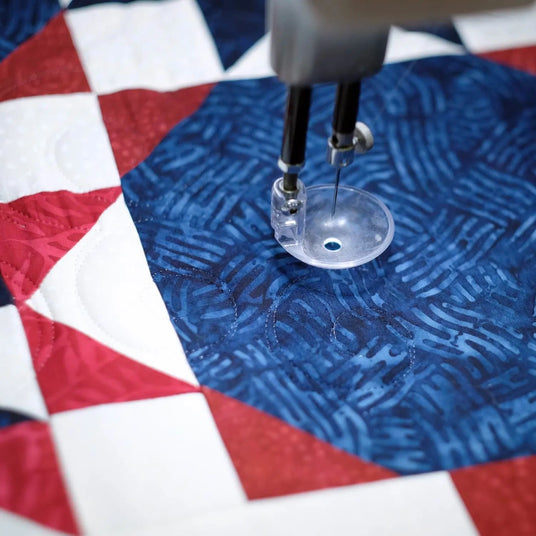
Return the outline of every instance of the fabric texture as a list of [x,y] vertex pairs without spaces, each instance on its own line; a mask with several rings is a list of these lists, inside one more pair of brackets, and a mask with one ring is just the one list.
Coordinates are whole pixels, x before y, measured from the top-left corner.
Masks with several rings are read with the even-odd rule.
[[[364,80],[360,117],[375,127],[377,142],[374,150],[343,172],[343,182],[377,193],[388,204],[397,223],[396,236],[388,252],[374,262],[352,271],[327,271],[309,267],[282,253],[269,225],[269,195],[260,195],[270,184],[279,147],[271,132],[279,126],[285,91],[275,78],[225,83],[215,87],[199,111],[178,125],[140,166],[122,178],[123,189],[147,255],[149,265],[194,370],[201,383],[262,409],[339,447],[402,474],[447,469],[531,453],[533,434],[514,430],[521,411],[531,413],[536,380],[530,356],[534,332],[533,315],[536,250],[530,238],[536,230],[536,151],[530,135],[536,130],[536,102],[533,77],[469,56],[421,59],[398,85],[407,68],[406,64],[387,65],[372,81]],[[311,109],[307,167],[301,176],[306,184],[324,183],[333,176],[323,159],[333,87],[316,88]],[[253,154],[247,145],[252,133],[266,141]],[[504,133],[519,141],[514,155]]]

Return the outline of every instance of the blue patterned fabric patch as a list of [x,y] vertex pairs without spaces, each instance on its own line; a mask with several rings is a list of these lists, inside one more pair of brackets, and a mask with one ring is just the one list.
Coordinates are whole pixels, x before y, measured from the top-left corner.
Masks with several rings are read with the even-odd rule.
[[196,0],[202,10],[217,47],[223,65],[226,70],[232,65],[252,46],[265,34],[265,0],[232,0],[228,1],[216,0]]
[[2,278],[0,276],[0,306],[8,305],[9,304],[13,303],[12,297]]
[[18,46],[40,30],[52,17],[60,11],[58,0],[3,0],[0,4],[0,34],[2,37],[0,40],[0,62]]
[[441,23],[414,25],[404,25],[403,28],[410,31],[415,31],[429,33],[446,40],[462,45],[464,44],[458,32],[452,23],[453,22],[443,22]]
[[[276,167],[283,121],[284,87],[276,78],[220,83],[196,114],[177,125],[146,161],[124,177],[123,188],[152,272],[192,366],[201,383],[260,408],[339,447],[404,474],[452,468],[536,452],[536,324],[535,310],[536,276],[536,78],[471,56],[425,59],[413,63],[388,65],[376,76],[364,81],[360,119],[372,126],[377,146],[342,173],[342,181],[375,193],[390,206],[397,228],[392,246],[376,261],[352,270],[326,271],[307,266],[290,257],[274,240],[270,223],[270,188],[278,173]],[[335,88],[321,85],[314,92],[304,182],[309,185],[333,181],[334,172],[324,160]]]
[[4,409],[0,409],[0,429],[11,425],[30,420],[34,420],[32,418],[23,414],[9,410]]
[[[72,0],[67,7],[70,9],[74,9],[78,8],[85,7],[97,4],[112,3],[132,3],[140,0]],[[143,0],[146,1],[160,1],[158,0]]]

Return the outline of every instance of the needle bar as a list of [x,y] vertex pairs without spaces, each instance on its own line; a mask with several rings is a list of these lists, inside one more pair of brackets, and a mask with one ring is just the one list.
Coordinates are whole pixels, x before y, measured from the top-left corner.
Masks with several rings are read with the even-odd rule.
[[334,188],[334,192],[331,210],[331,217],[333,218],[335,214],[338,192],[340,178],[341,168],[337,168],[336,172],[336,176]]

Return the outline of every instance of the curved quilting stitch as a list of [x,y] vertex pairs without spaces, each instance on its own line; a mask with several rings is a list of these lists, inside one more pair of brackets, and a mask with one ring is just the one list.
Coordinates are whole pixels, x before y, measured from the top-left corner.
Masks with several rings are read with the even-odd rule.
[[[223,284],[224,282],[216,278],[202,277],[197,277],[196,280],[200,281],[204,281],[207,287],[212,285],[219,290],[226,293],[232,305],[234,319],[231,324],[219,338],[208,342],[205,340],[199,340],[198,345],[192,347],[192,352],[197,352],[201,350],[207,352],[221,344],[225,339],[233,335],[237,331],[238,317],[238,308],[236,300],[227,285]],[[183,314],[179,315],[177,312],[168,312],[173,321],[179,321]],[[168,269],[162,270],[168,273],[175,278],[176,274]],[[194,279],[185,275],[181,279]],[[201,271],[197,271],[198,273],[202,273]],[[199,356],[200,360],[203,356]]]

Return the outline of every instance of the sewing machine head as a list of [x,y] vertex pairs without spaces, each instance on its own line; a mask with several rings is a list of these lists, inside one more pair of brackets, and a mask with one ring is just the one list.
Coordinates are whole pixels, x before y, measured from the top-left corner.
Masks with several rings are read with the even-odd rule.
[[[288,86],[282,147],[278,165],[283,174],[272,186],[271,222],[277,240],[288,252],[303,262],[323,268],[347,268],[360,265],[377,257],[389,246],[394,235],[394,222],[389,210],[380,200],[363,190],[339,184],[341,169],[351,164],[355,155],[365,153],[373,147],[373,136],[368,126],[357,120],[362,78],[378,72],[384,61],[389,25],[394,23],[437,20],[457,13],[525,4],[528,0],[432,0],[425,2],[414,0],[402,3],[388,0],[270,0],[268,12],[271,35],[271,63],[280,79]],[[299,176],[305,162],[305,152],[312,84],[332,81],[337,84],[331,134],[327,141],[327,160],[335,169],[335,183],[306,188]]]

